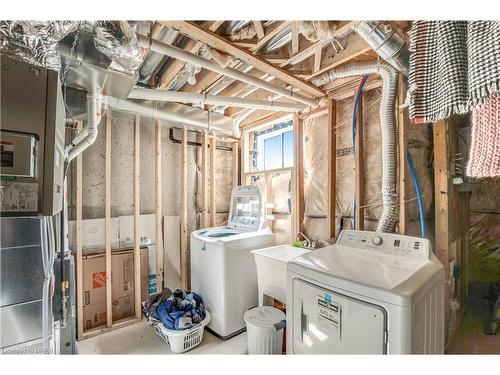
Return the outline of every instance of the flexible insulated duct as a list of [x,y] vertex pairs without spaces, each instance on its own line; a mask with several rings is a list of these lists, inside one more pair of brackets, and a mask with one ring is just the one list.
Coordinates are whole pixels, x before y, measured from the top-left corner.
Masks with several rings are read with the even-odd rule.
[[318,86],[323,85],[335,79],[366,75],[372,75],[376,74],[380,76],[383,82],[381,103],[380,108],[380,121],[382,144],[382,183],[381,190],[383,206],[383,211],[377,227],[377,231],[382,232],[392,232],[398,213],[398,194],[396,188],[397,169],[396,156],[396,139],[395,102],[398,79],[398,72],[389,64],[382,62],[368,62],[366,63],[353,63],[341,68],[330,71],[312,80],[312,83]]

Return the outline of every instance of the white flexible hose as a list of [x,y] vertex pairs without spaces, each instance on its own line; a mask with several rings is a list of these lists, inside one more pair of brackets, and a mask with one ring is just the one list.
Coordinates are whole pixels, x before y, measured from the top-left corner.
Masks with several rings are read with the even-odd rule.
[[389,64],[382,62],[353,63],[341,68],[330,71],[312,80],[312,83],[316,85],[323,85],[335,79],[366,75],[371,75],[378,74],[382,79],[382,95],[380,109],[380,119],[382,150],[382,183],[381,190],[383,206],[383,211],[377,227],[377,232],[392,232],[398,213],[398,195],[396,187],[397,170],[396,155],[396,139],[395,102],[398,79],[398,72]]

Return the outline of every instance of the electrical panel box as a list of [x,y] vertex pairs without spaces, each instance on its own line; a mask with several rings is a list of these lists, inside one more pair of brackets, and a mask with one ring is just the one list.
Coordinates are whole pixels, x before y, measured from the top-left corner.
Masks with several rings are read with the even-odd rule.
[[56,215],[62,208],[64,173],[64,153],[65,109],[58,72],[15,60],[2,54],[0,61],[1,86],[0,131],[1,165],[0,171],[1,205],[1,216],[30,215],[34,214],[48,216]]

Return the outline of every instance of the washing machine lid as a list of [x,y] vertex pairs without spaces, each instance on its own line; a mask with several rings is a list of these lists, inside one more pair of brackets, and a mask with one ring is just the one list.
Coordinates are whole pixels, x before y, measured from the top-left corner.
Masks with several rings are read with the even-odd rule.
[[[321,279],[329,285],[379,299],[402,306],[410,305],[413,297],[426,283],[431,283],[442,274],[443,268],[434,255],[429,256],[423,248],[431,245],[428,240],[385,233],[380,233],[361,231],[344,231],[339,238],[337,244],[313,251],[299,257],[288,263],[288,270],[317,279]],[[415,240],[422,244],[418,250],[414,249]],[[378,245],[373,245],[379,241],[380,236],[383,241]]]
[[192,232],[192,236],[208,243],[211,243],[222,246],[236,246],[241,243],[249,243],[259,240],[262,236],[273,237],[271,230],[267,227],[263,229],[255,231],[244,231],[225,226],[201,229]]

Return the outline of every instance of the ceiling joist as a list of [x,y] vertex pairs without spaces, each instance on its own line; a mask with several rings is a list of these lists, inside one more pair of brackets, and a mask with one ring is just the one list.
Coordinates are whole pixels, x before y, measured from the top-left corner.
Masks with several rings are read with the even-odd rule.
[[324,96],[324,93],[316,87],[290,74],[283,69],[273,65],[261,58],[227,40],[215,33],[205,29],[192,22],[180,21],[160,21],[161,24],[174,28],[183,34],[208,45],[213,48],[222,52],[229,54],[263,72],[271,75],[284,81],[293,87],[298,88],[315,96]]

